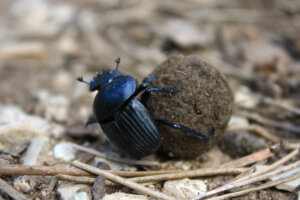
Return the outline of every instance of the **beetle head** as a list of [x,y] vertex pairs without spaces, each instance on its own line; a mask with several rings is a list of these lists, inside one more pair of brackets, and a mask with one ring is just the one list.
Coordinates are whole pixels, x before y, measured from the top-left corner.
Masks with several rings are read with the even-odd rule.
[[121,76],[121,73],[116,69],[114,70],[103,70],[101,73],[97,72],[95,76],[93,78],[89,83],[89,89],[90,91],[94,91],[100,89],[110,83],[117,77]]

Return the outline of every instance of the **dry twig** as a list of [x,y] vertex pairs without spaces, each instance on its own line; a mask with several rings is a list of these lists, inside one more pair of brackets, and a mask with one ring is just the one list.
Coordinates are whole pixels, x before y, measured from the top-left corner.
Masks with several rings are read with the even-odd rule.
[[273,154],[270,150],[269,148],[251,154],[241,158],[231,161],[227,163],[222,164],[221,167],[225,167],[229,168],[240,167],[248,165],[259,161],[265,160],[270,157],[274,155]]
[[77,168],[68,167],[52,166],[36,166],[16,165],[3,165],[5,166],[0,166],[0,175],[38,175],[49,176],[61,174],[77,176],[85,176],[92,175],[85,171]]
[[273,170],[274,170],[279,167],[286,163],[286,162],[290,160],[299,153],[299,150],[297,149],[293,151],[284,157],[272,164],[266,168],[262,170],[261,170],[249,175],[249,176],[242,177],[242,178],[237,181],[239,181],[247,179],[254,177],[258,177],[257,176],[265,174]]
[[160,163],[155,161],[137,160],[128,159],[116,157],[117,156],[110,156],[100,152],[91,148],[84,147],[77,144],[71,143],[69,141],[69,144],[73,147],[78,150],[83,151],[87,153],[89,153],[96,156],[109,160],[121,163],[123,163],[131,165],[135,165],[152,166],[160,166]]
[[[92,174],[90,174],[83,170],[81,170],[77,168],[58,166],[37,166],[15,165],[3,165],[1,166],[0,167],[0,175],[41,175],[45,176],[58,175],[84,176],[88,176]],[[124,177],[132,177],[147,176],[152,175],[165,174],[174,173],[182,171],[183,170],[161,170],[139,171],[125,171],[111,170],[107,170],[108,172]]]
[[160,181],[178,179],[192,177],[212,176],[219,175],[230,175],[239,174],[245,171],[247,169],[243,168],[216,168],[218,169],[202,168],[204,169],[200,169],[185,171],[167,174],[156,175],[141,177],[137,177],[128,179],[128,180],[140,183],[151,182],[156,181]]
[[155,191],[139,184],[128,180],[124,178],[117,176],[104,170],[99,169],[86,164],[78,161],[74,161],[73,164],[73,165],[77,167],[88,171],[95,174],[103,176],[108,179],[115,182],[135,190],[140,192],[144,194],[146,194],[155,198],[167,200],[175,200],[174,198],[170,196],[157,191]]
[[28,198],[24,195],[18,191],[13,188],[12,186],[7,183],[2,179],[0,179],[0,191],[7,194],[8,195],[13,199],[16,200],[28,200]]

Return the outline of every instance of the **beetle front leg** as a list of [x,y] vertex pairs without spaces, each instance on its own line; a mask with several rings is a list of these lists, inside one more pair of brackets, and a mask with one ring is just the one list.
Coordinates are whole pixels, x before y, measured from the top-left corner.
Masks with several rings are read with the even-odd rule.
[[173,95],[177,94],[180,90],[175,90],[171,88],[146,88],[144,92],[141,97],[141,102],[145,105],[146,105],[150,97],[152,91],[153,92],[162,92],[167,93]]
[[166,120],[158,119],[157,118],[156,122],[161,123],[170,127],[174,128],[179,129],[198,139],[202,140],[206,140],[210,139],[214,136],[215,130],[215,128],[213,127],[211,128],[210,133],[209,135],[204,135],[191,128],[185,126],[177,123]]

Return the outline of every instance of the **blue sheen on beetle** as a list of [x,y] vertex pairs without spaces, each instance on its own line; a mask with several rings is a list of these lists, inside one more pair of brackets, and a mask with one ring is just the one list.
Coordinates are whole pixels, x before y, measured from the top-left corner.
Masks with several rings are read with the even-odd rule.
[[[90,91],[98,91],[93,104],[93,116],[89,118],[86,124],[87,125],[95,123],[99,123],[109,140],[123,152],[135,158],[140,158],[155,152],[160,147],[160,135],[156,125],[160,123],[185,132],[196,139],[203,140],[210,139],[214,134],[214,128],[211,128],[209,135],[203,135],[197,132],[193,129],[180,124],[163,119],[155,119],[147,108],[145,103],[149,100],[151,92],[162,92],[174,95],[180,91],[169,88],[147,88],[154,79],[153,76],[146,77],[138,87],[136,80],[133,77],[124,75],[117,70],[120,62],[120,57],[116,61],[116,69],[112,70],[105,70],[101,73],[97,73],[90,82],[85,81],[82,77],[78,78],[78,81],[88,84]],[[141,93],[141,101],[136,97]]]

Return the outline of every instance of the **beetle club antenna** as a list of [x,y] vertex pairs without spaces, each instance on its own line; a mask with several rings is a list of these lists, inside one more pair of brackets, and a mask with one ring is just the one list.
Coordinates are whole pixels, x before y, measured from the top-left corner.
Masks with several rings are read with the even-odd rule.
[[117,57],[115,61],[116,65],[116,70],[118,70],[120,63],[120,59],[121,61],[120,57]]
[[89,85],[89,82],[86,81],[82,78],[84,77],[78,77],[77,80],[78,81]]

